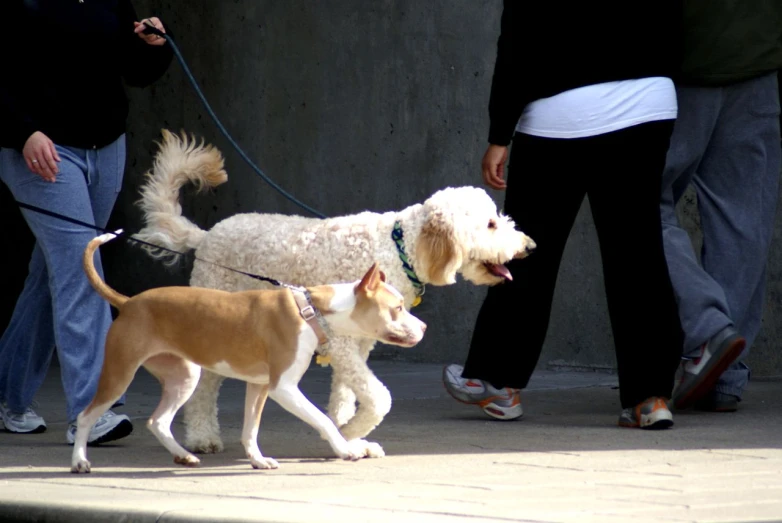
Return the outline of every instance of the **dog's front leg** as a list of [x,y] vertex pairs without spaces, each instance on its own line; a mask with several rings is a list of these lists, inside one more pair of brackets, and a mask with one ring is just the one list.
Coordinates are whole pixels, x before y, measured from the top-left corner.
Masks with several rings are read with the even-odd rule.
[[[356,411],[356,396],[354,392],[347,384],[340,372],[341,368],[332,367],[332,375],[331,390],[329,398],[328,411],[329,416],[338,427],[345,425],[352,419]],[[335,356],[347,352],[359,352],[361,343],[365,341],[358,338],[350,337],[338,337],[334,336],[329,343],[329,355],[332,356],[332,362]]]
[[348,423],[354,417],[356,410],[356,395],[341,378],[335,370],[332,374],[331,392],[329,397],[328,410],[329,416],[336,425],[340,427]]
[[269,388],[269,384],[256,384],[247,382],[246,391],[244,421],[242,436],[242,443],[254,469],[275,469],[279,467],[278,463],[274,459],[263,456],[258,445],[258,432],[261,419],[261,415],[268,395]]
[[345,439],[330,419],[306,398],[296,384],[285,382],[281,380],[275,389],[270,392],[270,397],[286,410],[316,429],[322,438],[328,442],[337,456],[343,459],[358,460],[366,455],[364,447],[347,441]]
[[184,406],[185,446],[193,452],[198,453],[213,453],[222,452],[224,448],[220,435],[220,429],[217,414],[218,416],[217,400],[224,377],[215,373],[203,369],[199,382],[191,398]]
[[[348,347],[340,346],[338,351],[336,347],[331,348],[331,363],[334,373],[345,385],[355,392],[359,402],[358,408],[354,417],[346,424],[340,428],[343,435],[349,440],[365,437],[380,423],[391,408],[391,396],[389,391],[374,375],[367,365],[365,358],[359,350],[342,350]],[[381,447],[375,443],[363,442],[370,447],[367,452],[372,457],[379,457],[384,455]]]

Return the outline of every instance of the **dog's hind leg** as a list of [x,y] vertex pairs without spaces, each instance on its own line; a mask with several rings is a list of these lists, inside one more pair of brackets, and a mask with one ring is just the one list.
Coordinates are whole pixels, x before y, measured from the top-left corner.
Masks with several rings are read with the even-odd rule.
[[157,355],[144,362],[144,367],[160,381],[163,389],[160,403],[148,421],[147,426],[160,442],[174,457],[175,463],[187,466],[195,466],[199,464],[200,460],[177,443],[171,432],[171,424],[176,413],[191,396],[196,387],[201,370],[200,366],[173,355]]
[[[90,432],[93,426],[97,421],[122,395],[126,391],[133,379],[138,368],[138,363],[129,362],[120,358],[105,357],[96,393],[92,401],[77,417],[77,428],[72,456],[71,473],[89,473],[91,465],[87,458],[86,448]],[[109,337],[114,336],[110,330]]]
[[86,448],[90,432],[93,426],[102,415],[120,398],[122,393],[109,400],[100,400],[100,404],[93,401],[77,418],[77,429],[74,441],[74,446],[72,457],[71,472],[76,473],[89,473],[91,469],[91,465],[87,458],[86,452]]
[[269,388],[269,384],[256,384],[248,382],[246,388],[244,422],[242,434],[242,443],[254,469],[275,469],[279,467],[278,463],[274,459],[263,456],[258,445],[258,433],[262,412],[268,396]]
[[203,370],[198,384],[192,397],[184,406],[185,442],[185,447],[196,453],[213,453],[222,452],[224,448],[220,435],[217,401],[221,385],[224,379],[221,375],[205,370]]

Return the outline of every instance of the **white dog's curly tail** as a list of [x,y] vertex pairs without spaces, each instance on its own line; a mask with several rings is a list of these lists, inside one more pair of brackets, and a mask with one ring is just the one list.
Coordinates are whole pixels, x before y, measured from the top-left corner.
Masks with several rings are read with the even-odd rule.
[[[180,252],[197,248],[206,232],[182,215],[182,210],[179,200],[180,189],[187,183],[193,183],[200,190],[214,187],[227,181],[227,175],[224,169],[224,161],[220,151],[211,145],[205,145],[203,141],[199,143],[192,137],[188,137],[184,132],[178,136],[164,129],[162,132],[163,138],[154,160],[153,168],[145,174],[146,181],[140,190],[141,198],[137,203],[144,212],[145,227],[134,236],[144,241]],[[174,263],[178,256],[170,252],[144,247],[153,256],[159,258],[168,258],[170,263]]]

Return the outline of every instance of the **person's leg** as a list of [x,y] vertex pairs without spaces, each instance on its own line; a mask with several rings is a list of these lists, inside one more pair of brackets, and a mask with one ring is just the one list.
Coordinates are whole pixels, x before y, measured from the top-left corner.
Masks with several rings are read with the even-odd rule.
[[584,173],[590,173],[587,192],[600,245],[608,307],[615,343],[622,409],[633,408],[652,397],[670,399],[673,390],[675,373],[681,357],[683,335],[664,253],[659,203],[661,180],[673,122],[664,121],[643,124],[594,138],[589,163],[583,163]]
[[[11,319],[0,340],[0,401],[4,404],[3,415],[22,415],[28,409],[48,370],[54,349],[54,331],[48,273],[41,246],[36,242],[31,258],[28,275],[14,309]],[[10,188],[14,199],[23,201],[27,193],[31,193],[26,203],[35,203],[35,190],[29,191],[23,186],[35,182],[38,176],[28,170],[20,154],[12,149],[1,149],[0,154],[0,179]],[[11,427],[6,419],[6,429],[23,432],[35,432],[46,428],[43,420],[38,418],[34,426],[25,427],[26,423]]]
[[681,379],[676,388],[672,402],[677,408],[687,408],[709,391],[725,368],[738,356],[746,342],[735,329],[732,314],[723,287],[704,269],[700,257],[695,254],[689,234],[679,225],[674,206],[690,182],[695,182],[705,168],[707,152],[713,139],[726,97],[726,88],[679,88],[677,92],[679,103],[679,113],[668,154],[661,195],[661,210],[666,256],[679,307],[679,311],[685,336]]
[[[68,418],[71,422],[90,401],[95,391],[103,357],[103,343],[106,329],[111,320],[108,304],[92,289],[83,271],[81,260],[85,246],[95,235],[95,231],[52,217],[29,210],[22,211],[35,237],[46,264],[53,319],[53,330],[62,372]],[[27,170],[22,155],[15,151],[3,150],[5,160],[4,179],[18,201],[38,206],[89,223],[95,222],[86,179],[85,152],[58,147],[61,160],[56,183],[47,182]],[[20,351],[36,351],[50,350],[51,346],[40,348],[34,337],[47,334],[19,333],[13,343],[17,343]],[[31,398],[43,377],[28,374],[25,382],[19,383]],[[37,366],[36,371],[46,370],[43,366]]]
[[[112,211],[119,193],[122,187],[126,160],[126,140],[124,134],[113,143],[100,149],[87,151],[85,162],[87,168],[88,190],[96,226],[103,228],[107,226]],[[111,317],[107,323],[101,314],[101,321],[95,326],[98,330],[98,339],[104,340],[111,322]],[[104,277],[100,252],[96,252],[94,260],[96,270],[103,279]],[[126,396],[124,393],[113,406],[120,406],[125,404]],[[101,346],[105,343],[101,341]]]
[[537,244],[536,250],[527,258],[511,261],[508,265],[514,279],[490,288],[477,318],[468,355],[462,377],[484,380],[497,387],[525,388],[538,361],[548,328],[551,305],[562,254],[574,221],[584,198],[585,190],[583,173],[573,152],[574,142],[518,135],[514,140],[508,172],[508,183],[503,211],[514,219],[518,228],[531,237]]
[[695,88],[686,87],[677,89],[677,95],[679,108],[664,169],[660,204],[665,252],[670,275],[677,301],[684,335],[684,355],[690,355],[718,332],[732,324],[726,297],[720,285],[703,269],[693,248],[691,237],[679,222],[675,207],[685,190],[702,167],[703,158],[715,128],[722,103],[722,91],[718,88]]
[[3,266],[5,274],[10,276],[0,280],[0,336],[8,326],[16,304],[24,287],[25,278],[19,277],[28,273],[31,256],[35,245],[35,240],[14,200],[13,196],[4,183],[0,183],[0,222],[3,226],[0,230],[0,244],[4,245],[3,254]]
[[[725,88],[724,102],[712,138],[694,182],[697,192],[703,237],[702,268],[724,293],[726,306],[738,332],[746,339],[746,348],[740,359],[744,358],[760,329],[765,293],[767,260],[777,205],[781,162],[778,87],[776,74],[771,74]],[[715,391],[740,398],[749,380],[749,370],[743,362],[737,361],[720,377]]]

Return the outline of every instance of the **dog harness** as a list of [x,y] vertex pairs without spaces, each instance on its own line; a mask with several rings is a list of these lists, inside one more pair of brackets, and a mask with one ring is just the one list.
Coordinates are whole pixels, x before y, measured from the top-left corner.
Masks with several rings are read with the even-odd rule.
[[316,362],[322,366],[328,366],[331,359],[327,352],[328,338],[328,327],[319,311],[313,306],[309,291],[304,288],[298,288],[289,286],[297,305],[301,316],[308,324],[312,329],[316,335],[318,340],[318,347],[316,350]]

